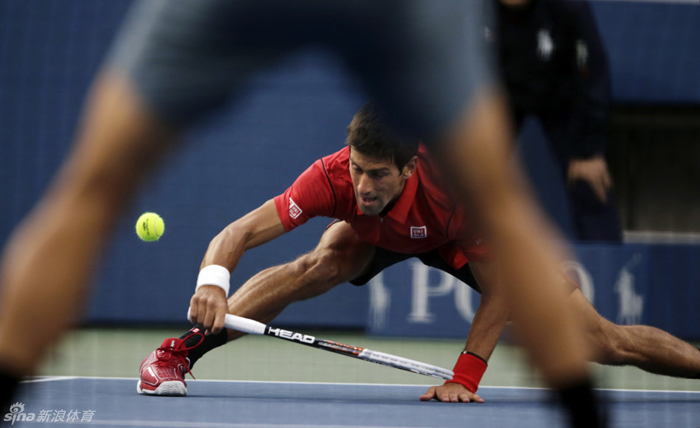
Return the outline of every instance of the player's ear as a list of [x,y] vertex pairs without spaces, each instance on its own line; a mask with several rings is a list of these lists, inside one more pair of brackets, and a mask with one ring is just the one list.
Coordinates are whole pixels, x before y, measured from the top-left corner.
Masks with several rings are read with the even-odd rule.
[[409,160],[403,168],[402,174],[403,178],[407,179],[411,177],[415,171],[417,167],[417,163],[418,159],[416,155]]

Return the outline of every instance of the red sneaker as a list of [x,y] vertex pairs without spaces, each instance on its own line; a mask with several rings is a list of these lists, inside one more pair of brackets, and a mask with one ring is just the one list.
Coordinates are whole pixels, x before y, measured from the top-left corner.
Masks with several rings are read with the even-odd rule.
[[188,351],[199,345],[204,338],[200,333],[194,333],[202,336],[200,342],[189,348],[185,346],[185,341],[189,336],[184,339],[172,338],[166,339],[162,345],[145,358],[140,367],[140,378],[137,384],[137,393],[142,394],[157,395],[184,396],[188,393],[184,376],[186,372],[192,374],[189,367]]

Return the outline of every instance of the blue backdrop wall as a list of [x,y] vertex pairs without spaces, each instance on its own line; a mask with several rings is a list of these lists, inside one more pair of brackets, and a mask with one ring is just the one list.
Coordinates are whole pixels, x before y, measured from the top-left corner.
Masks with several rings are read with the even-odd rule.
[[[346,125],[365,98],[360,86],[346,74],[340,61],[326,52],[310,49],[291,56],[258,77],[239,103],[188,134],[187,143],[148,179],[118,225],[103,262],[95,276],[95,287],[87,315],[89,321],[115,323],[179,323],[191,295],[200,261],[210,239],[226,225],[284,190],[312,161],[343,146]],[[130,1],[123,0],[0,0],[0,242],[6,242],[13,228],[36,202],[67,152],[87,88]],[[700,9],[693,5],[598,1],[593,4],[611,60],[615,100],[626,102],[700,103],[700,57],[693,53],[700,42]],[[364,327],[369,316],[370,290],[347,286],[339,288],[321,298],[291,307],[279,320],[285,323],[342,327]],[[289,260],[313,247],[329,220],[320,219],[279,239],[276,243],[247,253],[231,281],[234,287],[263,268]],[[536,127],[531,126],[523,137],[525,161],[548,210],[565,231],[569,230],[562,184],[558,181]],[[166,235],[156,244],[141,243],[134,235],[133,224],[142,211],[158,211],[166,221]],[[653,286],[667,289],[670,280],[661,275]]]

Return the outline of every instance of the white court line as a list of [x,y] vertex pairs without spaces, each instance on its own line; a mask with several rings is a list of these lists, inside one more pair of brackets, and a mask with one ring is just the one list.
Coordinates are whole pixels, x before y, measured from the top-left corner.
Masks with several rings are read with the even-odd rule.
[[[700,394],[700,391],[682,390],[661,390],[633,389],[625,389],[603,388],[594,388],[598,391],[623,392],[628,392],[663,393],[683,393]],[[549,390],[549,388],[539,387],[513,386],[488,386],[480,385],[478,389],[515,389],[538,390]]]
[[48,376],[44,377],[38,376],[39,377],[31,378],[26,380],[20,381],[23,383],[56,381],[78,379],[89,379],[112,380],[129,380],[138,381],[138,378],[128,377],[116,377],[84,376]]
[[600,388],[599,391],[623,392],[637,392],[660,393],[677,393],[696,394],[700,394],[700,391],[680,390],[655,390],[633,389],[620,389]]
[[218,382],[241,383],[254,383],[267,384],[271,383],[280,384],[290,384],[313,385],[337,385],[341,386],[346,385],[369,386],[396,386],[419,387],[429,387],[432,385],[424,384],[398,384],[376,383],[363,383],[341,382],[316,382],[294,381],[270,381],[248,380],[217,380],[201,379],[197,380],[193,379],[187,382]]
[[[186,428],[194,427],[211,428],[307,428],[311,427],[316,428],[348,428],[353,426],[363,428],[387,428],[386,425],[379,426],[369,425],[325,425],[315,424],[311,425],[307,424],[266,424],[244,423],[218,423],[196,422],[158,421],[144,421],[114,420],[93,420],[85,425],[94,425],[130,426],[149,427]],[[414,428],[431,428],[429,427],[411,427]]]
[[20,381],[20,383],[34,383],[47,382],[67,380],[75,379],[79,379],[81,377],[75,376],[49,376],[45,377],[37,377],[24,380]]
[[[397,384],[375,383],[330,382],[315,382],[293,381],[270,381],[248,380],[231,380],[209,379],[187,379],[187,383],[204,383],[208,382],[217,383],[235,383],[284,384],[320,385],[347,385],[370,386],[397,386],[420,387],[428,387],[431,385],[423,384]],[[111,380],[130,380],[137,382],[140,378],[132,377],[112,377],[90,376],[51,376],[49,377],[40,377],[22,381],[23,383],[36,382],[42,382],[76,379],[88,379]]]
[[[236,384],[245,383],[270,384],[290,384],[313,385],[336,385],[341,386],[346,385],[369,386],[428,387],[430,385],[422,384],[397,384],[375,383],[326,382],[306,382],[284,381],[235,380],[198,379],[188,379],[187,382],[200,383],[212,382],[213,383],[232,383]],[[126,377],[101,377],[79,376],[52,376],[48,377],[40,377],[21,381],[21,383],[29,383],[46,382],[77,379],[123,380],[127,380],[138,381],[138,378]],[[700,394],[700,391],[684,390],[631,389],[600,388],[595,389],[600,391],[623,392],[673,393]],[[548,390],[548,388],[540,387],[514,386],[495,386],[481,385],[479,389],[512,389],[535,390]]]

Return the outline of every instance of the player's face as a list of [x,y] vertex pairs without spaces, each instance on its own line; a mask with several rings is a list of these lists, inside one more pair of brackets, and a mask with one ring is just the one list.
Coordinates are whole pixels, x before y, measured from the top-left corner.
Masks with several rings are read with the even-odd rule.
[[358,206],[362,213],[370,216],[379,215],[388,204],[398,198],[403,190],[406,181],[415,169],[415,160],[411,161],[401,172],[392,161],[387,159],[377,159],[364,155],[354,150],[350,150],[349,168],[355,191],[355,195]]

